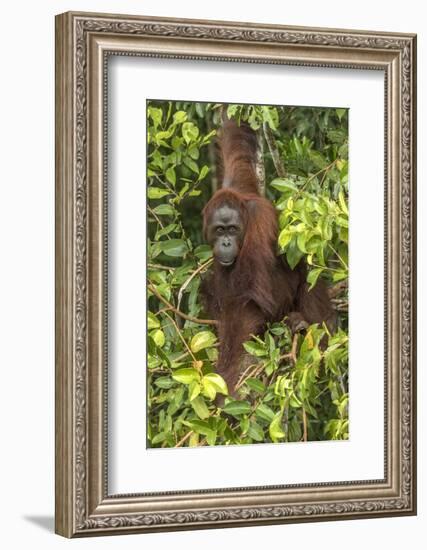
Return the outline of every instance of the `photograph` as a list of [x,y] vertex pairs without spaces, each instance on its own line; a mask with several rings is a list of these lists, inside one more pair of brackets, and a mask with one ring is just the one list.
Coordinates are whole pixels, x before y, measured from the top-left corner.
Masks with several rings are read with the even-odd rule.
[[339,440],[350,438],[349,407],[349,310],[348,289],[349,267],[349,108],[278,105],[234,104],[148,99],[146,104],[147,150],[147,447],[168,448]]

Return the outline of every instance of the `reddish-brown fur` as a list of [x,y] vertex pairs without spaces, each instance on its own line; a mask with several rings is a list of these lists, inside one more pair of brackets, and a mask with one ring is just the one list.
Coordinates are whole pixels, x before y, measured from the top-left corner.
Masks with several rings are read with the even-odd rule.
[[218,335],[220,344],[217,370],[225,379],[232,394],[239,376],[240,359],[243,353],[242,343],[249,339],[251,334],[259,334],[264,330],[267,322],[279,321],[287,315],[290,326],[294,329],[302,324],[327,321],[331,328],[334,323],[334,315],[325,286],[320,282],[309,292],[306,280],[306,266],[301,262],[293,271],[283,258],[276,255],[278,226],[276,210],[268,200],[259,195],[255,165],[257,143],[255,133],[246,125],[239,126],[232,120],[224,122],[220,146],[223,175],[223,186],[214,195],[203,210],[205,235],[214,211],[225,204],[239,211],[245,231],[239,254],[232,267],[223,267],[218,261],[214,261],[213,271],[203,284],[202,289],[208,313],[219,321]]

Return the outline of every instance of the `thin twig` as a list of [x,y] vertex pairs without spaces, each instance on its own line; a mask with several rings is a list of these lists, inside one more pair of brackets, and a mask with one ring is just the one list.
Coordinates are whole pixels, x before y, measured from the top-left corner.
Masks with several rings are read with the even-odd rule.
[[346,269],[348,270],[348,266],[347,264],[337,251],[334,248],[329,242],[328,244],[329,248],[334,252],[341,262],[345,268]]
[[213,262],[213,258],[210,258],[210,259],[200,266],[194,271],[191,274],[186,280],[181,287],[178,293],[177,304],[177,309],[178,307],[179,309],[183,294],[185,290],[196,275],[198,274],[206,268]]
[[[261,373],[264,368],[264,364],[262,363],[254,366],[256,367],[248,374],[246,376],[242,375],[239,380],[234,389],[234,391],[237,391],[246,381],[249,378],[259,376],[257,375]],[[247,373],[247,368],[243,374]]]
[[175,448],[181,447],[191,436],[194,432],[193,430],[189,432],[188,431],[185,435],[175,446]]
[[[183,436],[183,437],[175,446],[175,448],[182,446],[187,440],[194,432],[194,430],[192,430]],[[214,410],[212,411],[210,411],[209,416],[210,417],[216,414],[216,411]],[[197,445],[200,446],[200,445],[201,444]]]
[[253,372],[255,371],[258,365],[256,364],[251,363],[243,372],[240,377],[236,386],[236,389],[240,384],[240,383],[245,377],[249,370],[255,367]]
[[164,226],[161,220],[160,219],[149,205],[147,203],[147,208],[151,214],[155,219],[162,229],[164,229]]
[[297,359],[296,355],[298,340],[298,333],[295,333],[293,337],[292,345],[291,350],[288,354],[281,355],[278,359],[279,362],[285,359],[291,359],[295,365],[297,361]]
[[179,337],[183,343],[185,347],[191,356],[194,362],[198,361],[197,360],[187,343],[185,339],[182,335],[180,330],[175,321],[168,313],[165,313],[165,316],[170,320],[174,327]]
[[296,351],[297,351],[298,337],[298,333],[294,334],[291,351],[291,355],[295,363],[297,362]]
[[268,123],[264,122],[263,125],[263,130],[266,141],[277,173],[280,178],[286,178],[286,171],[283,165],[274,135]]
[[152,263],[148,263],[147,266],[151,269],[161,269],[170,271],[174,271],[175,269],[175,268],[158,264]]
[[303,441],[306,442],[307,442],[308,438],[307,427],[307,415],[305,410],[303,407],[302,411],[303,427]]
[[294,199],[300,195],[301,193],[308,185],[313,179],[323,172],[324,172],[324,176],[322,178],[321,183],[323,183],[324,178],[326,174],[336,163],[338,159],[336,159],[333,161],[327,166],[323,168],[308,178],[304,184],[298,191],[294,197],[293,196]]
[[150,291],[172,311],[184,319],[199,324],[215,325],[214,326],[218,325],[218,321],[214,320],[206,319],[200,319],[186,314],[182,312],[176,308],[171,304],[160,294],[152,283],[148,281],[147,287]]
[[265,175],[264,152],[264,148],[263,137],[261,132],[257,132],[257,145],[258,143],[256,158],[256,173],[257,175],[259,192],[261,196],[265,196]]

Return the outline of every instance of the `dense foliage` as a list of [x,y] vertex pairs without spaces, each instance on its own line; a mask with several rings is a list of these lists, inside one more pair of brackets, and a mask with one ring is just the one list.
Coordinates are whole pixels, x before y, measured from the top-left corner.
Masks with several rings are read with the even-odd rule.
[[[215,133],[220,124],[220,104],[150,101],[147,107],[148,157],[147,178],[148,214],[148,446],[166,447],[339,439],[348,439],[348,304],[346,283],[348,275],[348,113],[346,109],[231,105],[227,107],[228,116],[247,121],[258,133],[264,161],[265,194],[279,210],[280,231],[277,253],[284,254],[292,268],[302,259],[308,263],[308,283],[313,286],[320,276],[331,288],[339,318],[339,330],[331,336],[324,326],[313,325],[293,338],[284,322],[271,324],[263,336],[255,336],[244,345],[249,357],[238,384],[239,399],[230,399],[224,381],[215,371],[217,340],[214,327],[205,316],[199,296],[200,281],[212,262],[211,248],[203,243],[201,210],[217,187],[215,168]],[[217,393],[225,396],[224,405],[217,407]],[[327,341],[327,348],[318,345],[322,339]]]

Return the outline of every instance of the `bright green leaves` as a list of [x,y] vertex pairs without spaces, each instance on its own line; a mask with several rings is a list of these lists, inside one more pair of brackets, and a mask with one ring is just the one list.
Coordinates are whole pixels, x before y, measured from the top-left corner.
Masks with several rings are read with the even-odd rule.
[[177,381],[184,384],[188,385],[195,381],[200,381],[200,373],[196,369],[192,368],[183,368],[177,370],[172,374],[172,378]]
[[313,269],[308,273],[307,280],[310,286],[310,289],[314,287],[319,277],[323,270],[320,266],[319,268],[315,268]]
[[153,213],[157,215],[158,216],[173,216],[175,213],[174,207],[168,204],[159,204],[159,205],[155,207],[152,209]]
[[182,126],[182,135],[187,145],[191,143],[196,141],[199,135],[199,130],[195,124],[190,122],[185,122]]
[[184,111],[176,111],[173,116],[173,120],[175,124],[180,124],[184,123],[187,119],[187,113]]
[[160,323],[156,316],[151,312],[149,311],[147,315],[147,326],[148,330],[155,329],[160,327]]
[[201,331],[193,336],[190,345],[191,350],[195,353],[201,350],[212,346],[216,342],[217,338],[215,334],[210,331]]
[[[347,253],[348,231],[348,209],[344,195],[341,190],[336,201],[324,195],[317,196],[304,191],[298,191],[291,196],[286,195],[286,202],[279,218],[281,229],[278,240],[279,247],[284,252],[291,267],[295,266],[304,255],[308,264],[321,269],[313,276],[317,279],[322,272],[332,278],[335,272],[343,270],[348,277]],[[283,196],[278,201],[283,204]]]
[[276,205],[280,213],[279,219],[280,227],[278,242],[279,248],[293,269],[303,257],[311,268],[308,275],[308,282],[312,289],[320,276],[334,283],[348,278],[348,166],[348,146],[347,109],[324,109],[315,113],[308,108],[300,110],[291,110],[289,124],[294,125],[295,133],[281,144],[283,156],[287,161],[289,175],[285,178],[273,178],[269,185],[276,197]]
[[[206,178],[209,172],[209,165],[201,163],[201,151],[210,143],[216,132],[213,130],[203,135],[198,125],[198,121],[189,119],[188,113],[181,108],[173,113],[173,102],[150,102],[147,110],[148,116],[148,142],[147,193],[148,199],[154,201],[167,199],[171,208],[167,215],[178,217],[180,213],[180,205],[184,199],[200,195],[201,191],[198,187]],[[154,206],[153,211],[161,205]]]
[[[264,332],[244,343],[245,361],[239,376],[238,389],[230,396],[225,380],[217,373],[218,341],[216,328],[181,317],[177,311],[193,318],[207,318],[200,296],[201,279],[206,276],[212,259],[212,248],[203,242],[201,212],[213,191],[216,174],[212,160],[212,141],[221,122],[221,106],[208,103],[149,101],[147,108],[148,289],[147,348],[148,445],[152,447],[173,447],[215,445],[237,445],[270,442],[278,443],[348,438],[348,371],[347,296],[345,291],[335,299],[339,313],[340,329],[330,337],[324,327],[313,325],[294,338],[284,320],[269,325]],[[275,203],[279,214],[278,248],[293,268],[304,259],[308,265],[307,282],[311,289],[321,277],[329,286],[348,277],[348,233],[349,229],[348,184],[349,171],[346,109],[307,108],[234,104],[227,107],[228,114],[239,122],[246,121],[264,141],[263,152],[267,185],[266,196]],[[267,133],[274,138],[286,174],[278,177],[270,148],[265,140]]]
[[243,345],[245,350],[250,354],[256,357],[260,357],[267,356],[267,350],[265,344],[261,341],[257,340],[259,341],[249,341],[244,343]]
[[[176,182],[176,175],[174,167],[171,166],[167,168],[167,169],[165,172],[165,176],[168,182],[175,186]],[[154,197],[149,197],[152,198]]]
[[227,385],[223,378],[219,374],[213,373],[208,373],[203,377],[202,382],[204,392],[207,393],[212,400],[215,398],[215,395],[212,396],[213,393],[220,393],[224,395],[228,395],[228,390]]
[[256,131],[260,129],[265,123],[269,126],[271,130],[277,130],[279,125],[279,112],[277,108],[272,106],[248,105],[229,104],[227,108],[227,114],[228,118],[234,118],[239,122],[243,120],[248,122],[252,129]]
[[274,417],[269,427],[269,433],[271,438],[273,442],[276,442],[282,439],[286,436],[282,428],[282,412],[278,412]]
[[191,401],[191,405],[197,415],[200,419],[204,419],[209,417],[209,410],[204,400],[199,396],[198,396]]
[[147,193],[149,199],[160,199],[170,194],[170,191],[167,189],[163,189],[156,187],[153,186],[148,188]]
[[148,115],[149,119],[151,119],[153,123],[153,128],[156,129],[161,125],[163,116],[163,112],[161,108],[158,108],[150,106],[149,108],[148,106]]
[[[206,397],[209,401],[213,401],[216,397],[217,393],[228,395],[228,389],[225,381],[218,373],[210,373],[204,374],[200,367],[204,363],[200,362],[199,368],[185,368],[179,369],[172,373],[172,378],[176,381],[188,386],[188,398],[199,417],[202,418],[199,413],[202,409],[201,401],[204,402],[200,396]],[[203,409],[203,414],[205,414],[205,410]]]

